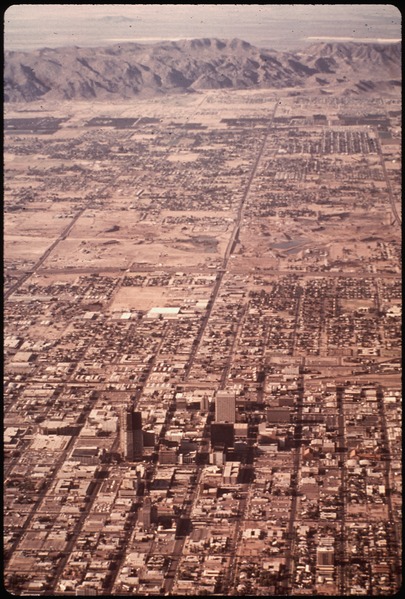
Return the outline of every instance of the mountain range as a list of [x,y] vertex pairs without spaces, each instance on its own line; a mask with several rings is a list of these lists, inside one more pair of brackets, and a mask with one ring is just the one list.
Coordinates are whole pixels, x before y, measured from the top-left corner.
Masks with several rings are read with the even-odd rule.
[[228,40],[206,38],[174,41],[151,44],[127,43],[116,44],[108,47],[88,48],[79,47],[47,48],[30,52],[8,51],[4,52],[4,102],[29,102],[41,99],[58,100],[110,100],[137,97],[148,97],[170,93],[191,93],[209,89],[262,89],[306,88],[322,93],[357,94],[393,90],[401,85],[401,44],[338,42],[312,44],[297,52],[281,52],[259,48],[239,39]]

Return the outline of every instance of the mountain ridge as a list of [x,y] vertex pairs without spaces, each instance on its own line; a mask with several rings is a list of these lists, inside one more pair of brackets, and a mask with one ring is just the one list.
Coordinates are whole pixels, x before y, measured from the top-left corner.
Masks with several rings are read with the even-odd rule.
[[135,42],[117,43],[107,47],[87,48],[72,46],[61,48],[45,48],[31,52],[11,51],[4,53],[4,102],[29,102],[41,99],[60,100],[101,100],[161,95],[169,93],[194,93],[204,89],[272,89],[313,87],[323,89],[328,93],[361,93],[361,82],[367,79],[370,91],[397,87],[401,80],[401,43],[321,42],[312,44],[299,51],[289,52],[259,48],[241,39],[198,38],[190,40],[165,41],[153,44],[142,44]]

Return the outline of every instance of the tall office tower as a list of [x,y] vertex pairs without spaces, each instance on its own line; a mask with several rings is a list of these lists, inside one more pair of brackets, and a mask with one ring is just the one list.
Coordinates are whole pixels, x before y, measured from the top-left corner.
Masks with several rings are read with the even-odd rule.
[[151,519],[152,509],[151,500],[149,496],[145,496],[142,508],[139,511],[138,516],[138,520],[140,523],[143,530],[148,530],[151,525]]
[[215,400],[215,422],[224,422],[235,423],[236,419],[236,397],[235,392],[232,392],[219,390],[216,395]]
[[121,415],[121,450],[125,459],[132,461],[142,458],[143,452],[143,442],[142,419],[141,412],[135,412],[130,404],[123,408]]

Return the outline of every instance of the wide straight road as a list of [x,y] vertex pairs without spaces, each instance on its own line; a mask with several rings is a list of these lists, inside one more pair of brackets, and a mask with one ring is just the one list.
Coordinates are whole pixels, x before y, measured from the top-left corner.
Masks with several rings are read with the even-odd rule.
[[262,156],[263,154],[272,123],[275,116],[278,104],[277,99],[275,105],[256,157],[251,169],[248,181],[240,202],[235,222],[224,256],[222,268],[217,271],[217,280],[211,298],[210,303],[203,321],[195,343],[193,349],[185,374],[185,380],[188,379],[195,357],[197,353],[207,325],[212,313],[224,276],[228,269],[230,257],[232,256],[239,237],[240,229],[242,225],[244,210],[248,196]]
[[392,213],[395,221],[400,227],[402,223],[401,215],[398,212],[395,201],[391,185],[387,171],[379,137],[377,130],[374,130],[376,141],[377,149],[386,184],[389,196],[389,200]]
[[[301,466],[301,450],[302,428],[302,420],[304,396],[304,377],[301,373],[299,380],[299,385],[297,391],[297,395],[296,416],[294,434],[294,457],[293,470],[291,474],[291,503],[289,520],[286,535],[287,539],[285,553],[285,565],[286,579],[282,581],[280,587],[284,590],[281,594],[290,595],[292,588],[295,563],[294,559],[295,553],[295,526],[297,518],[298,498],[298,490],[299,474]],[[302,370],[304,369],[304,361],[303,359]]]
[[25,273],[5,292],[4,296],[4,300],[6,300],[18,289],[39,269],[55,248],[59,243],[67,237],[76,222],[86,209],[87,208],[83,207],[75,214],[73,218],[65,228],[60,234],[57,239],[53,242],[39,259],[29,271]]

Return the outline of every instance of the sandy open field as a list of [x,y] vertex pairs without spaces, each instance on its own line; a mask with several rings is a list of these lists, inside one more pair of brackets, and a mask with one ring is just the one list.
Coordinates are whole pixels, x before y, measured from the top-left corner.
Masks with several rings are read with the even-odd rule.
[[[36,139],[32,136],[6,138],[5,161],[9,174],[5,196],[7,215],[3,232],[6,265],[20,267],[24,261],[33,265],[56,240],[55,248],[41,265],[41,271],[84,269],[132,269],[139,265],[160,268],[204,268],[222,263],[236,226],[241,198],[247,192],[237,238],[228,264],[231,269],[249,271],[258,268],[304,270],[312,264],[318,268],[350,263],[350,269],[363,269],[378,257],[377,270],[386,269],[380,241],[396,235],[390,228],[393,218],[387,186],[382,173],[379,155],[371,153],[360,157],[332,153],[314,158],[302,151],[293,152],[287,127],[269,134],[247,191],[247,178],[264,134],[262,119],[269,119],[277,103],[276,116],[283,118],[297,118],[298,143],[310,144],[322,137],[322,128],[304,124],[318,109],[330,123],[338,119],[339,106],[314,98],[314,106],[288,96],[288,89],[280,100],[267,91],[230,93],[219,90],[188,96],[169,96],[164,102],[154,99],[111,104],[78,102],[49,107],[48,116],[66,119],[57,133],[40,137],[40,149],[35,153]],[[135,124],[129,130],[87,125],[94,117],[135,119]],[[394,146],[385,146],[392,157],[387,163],[390,177],[398,177],[398,163]],[[240,118],[255,118],[257,123],[244,129],[226,122]],[[359,193],[342,186],[342,173],[345,168],[354,180],[354,187]],[[400,215],[399,198],[392,178],[393,204]],[[63,232],[78,212],[82,211],[66,237]],[[250,143],[243,145],[244,136],[248,130],[253,133]],[[364,186],[355,180],[359,172],[364,172]],[[20,113],[9,106],[9,117],[18,117]],[[194,196],[201,194],[201,207]],[[37,114],[33,105],[32,118]]]

